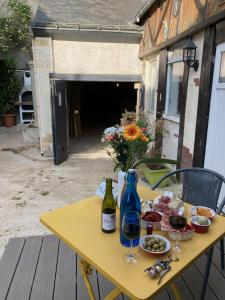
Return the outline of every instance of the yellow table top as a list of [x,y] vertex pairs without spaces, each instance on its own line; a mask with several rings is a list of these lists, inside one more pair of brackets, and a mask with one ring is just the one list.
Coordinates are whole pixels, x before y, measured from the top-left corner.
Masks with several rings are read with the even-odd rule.
[[[135,248],[135,252],[139,254],[140,260],[138,264],[134,265],[130,265],[124,262],[123,256],[129,249],[121,245],[119,239],[119,215],[117,212],[117,231],[111,234],[106,234],[101,231],[101,201],[99,197],[94,196],[82,201],[42,214],[40,220],[47,227],[99,271],[107,278],[126,294],[133,299],[147,299],[155,295],[167,284],[186,267],[190,264],[225,234],[225,218],[217,215],[207,234],[197,234],[196,232],[191,240],[181,242],[183,246],[183,251],[180,255],[180,261],[171,263],[172,269],[163,279],[162,283],[158,285],[156,280],[150,278],[147,273],[143,273],[144,269],[151,265],[156,261],[156,257],[148,254],[138,247]],[[159,194],[145,187],[139,186],[138,191],[143,200],[152,199]],[[161,231],[157,231],[158,234],[167,235]],[[144,230],[141,235],[145,235]]]

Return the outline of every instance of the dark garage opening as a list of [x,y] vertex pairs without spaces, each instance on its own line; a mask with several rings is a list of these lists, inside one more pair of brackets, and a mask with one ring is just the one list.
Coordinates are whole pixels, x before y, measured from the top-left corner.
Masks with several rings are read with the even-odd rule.
[[134,88],[134,82],[68,82],[67,91],[68,89],[68,112],[69,116],[68,120],[69,125],[70,147],[70,153],[74,153],[88,150],[93,152],[95,147],[99,144],[103,130],[108,127],[119,124],[122,113],[127,109],[129,111],[134,111],[136,107],[137,96],[137,92]]

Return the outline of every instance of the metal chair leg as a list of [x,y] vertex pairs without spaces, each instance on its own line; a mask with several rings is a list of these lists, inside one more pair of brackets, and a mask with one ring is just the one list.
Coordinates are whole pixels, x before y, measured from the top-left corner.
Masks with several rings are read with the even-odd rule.
[[200,296],[200,300],[204,300],[205,295],[207,287],[209,274],[211,265],[212,258],[213,252],[213,247],[209,250],[207,258],[207,262],[205,272],[203,279],[201,292]]
[[221,262],[221,267],[223,271],[225,269],[224,254],[224,239],[223,237],[220,241],[220,248]]

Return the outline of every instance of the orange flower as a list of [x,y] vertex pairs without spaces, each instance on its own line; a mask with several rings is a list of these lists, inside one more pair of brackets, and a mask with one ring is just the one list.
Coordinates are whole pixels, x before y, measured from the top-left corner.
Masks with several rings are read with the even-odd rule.
[[147,138],[143,133],[140,135],[140,139],[145,142],[149,142],[149,138]]
[[138,137],[139,139],[142,133],[139,127],[133,124],[130,125],[126,126],[124,129],[123,135],[125,139],[133,141],[138,139]]

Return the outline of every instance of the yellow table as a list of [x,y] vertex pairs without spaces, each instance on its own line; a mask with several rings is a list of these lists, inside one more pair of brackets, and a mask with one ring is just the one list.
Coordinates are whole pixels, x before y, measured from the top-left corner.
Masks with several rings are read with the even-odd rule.
[[[94,267],[113,283],[117,288],[104,299],[113,299],[123,292],[128,295],[131,299],[149,299],[155,296],[166,285],[171,284],[172,280],[176,276],[221,238],[225,235],[225,218],[218,215],[210,228],[210,231],[206,234],[195,234],[191,240],[182,242],[183,246],[183,251],[180,255],[180,261],[171,263],[172,269],[163,279],[162,283],[158,285],[156,280],[150,279],[148,275],[142,271],[155,262],[156,258],[145,253],[138,246],[134,250],[140,254],[140,262],[135,265],[126,264],[123,259],[123,255],[129,250],[119,243],[119,214],[117,214],[117,229],[115,233],[111,234],[106,234],[101,231],[101,200],[96,196],[78,202],[43,214],[40,219],[42,223],[46,226],[69,246],[77,252],[84,260],[82,260],[81,270],[91,299],[95,299],[87,276],[90,270],[89,264]],[[144,200],[152,199],[159,194],[146,188],[139,186],[138,189],[139,193]],[[180,298],[173,285],[172,286],[176,298]],[[166,234],[160,231],[160,234],[164,235]]]

